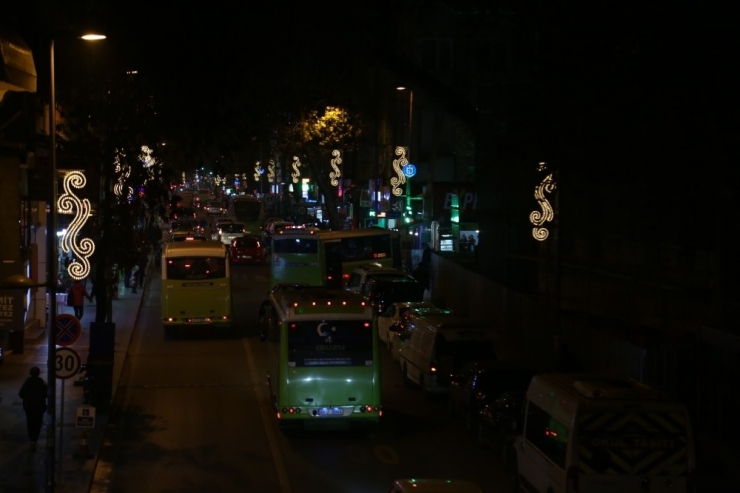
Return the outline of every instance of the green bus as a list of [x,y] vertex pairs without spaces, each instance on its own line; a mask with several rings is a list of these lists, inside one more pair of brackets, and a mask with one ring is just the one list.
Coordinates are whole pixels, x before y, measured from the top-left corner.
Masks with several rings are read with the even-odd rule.
[[264,216],[264,209],[262,200],[253,195],[240,195],[232,197],[233,212],[237,222],[243,223],[245,226],[246,235],[260,235],[265,217]]
[[232,303],[230,275],[230,264],[226,249],[220,241],[199,241],[166,243],[162,255],[161,319],[166,335],[171,335],[176,328],[192,327],[207,329],[219,327],[232,328]]
[[324,262],[319,255],[319,236],[314,230],[296,229],[283,229],[271,238],[270,255],[270,266],[271,288],[279,284],[304,284],[314,286],[321,286],[325,284]]
[[344,289],[352,271],[357,267],[371,265],[382,267],[402,268],[402,256],[400,244],[400,233],[392,230],[377,228],[332,231],[316,231],[286,230],[272,237],[271,270],[271,287],[281,284],[300,284],[317,285],[337,289]]
[[272,290],[268,299],[260,307],[258,318],[261,338],[268,346],[268,384],[279,427],[283,429],[341,429],[371,427],[378,424],[382,414],[381,397],[381,365],[378,342],[372,327],[372,310],[359,294],[313,286],[280,286]]

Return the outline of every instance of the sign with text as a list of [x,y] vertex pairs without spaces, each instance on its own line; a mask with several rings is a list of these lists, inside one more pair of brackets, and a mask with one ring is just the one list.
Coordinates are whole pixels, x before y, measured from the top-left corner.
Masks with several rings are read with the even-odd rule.
[[76,428],[94,428],[95,424],[96,408],[92,406],[86,405],[82,405],[77,407],[76,420]]
[[22,330],[24,326],[23,311],[24,313],[24,301],[23,297],[25,291],[19,290],[9,291],[11,290],[0,290],[0,331],[7,331]]

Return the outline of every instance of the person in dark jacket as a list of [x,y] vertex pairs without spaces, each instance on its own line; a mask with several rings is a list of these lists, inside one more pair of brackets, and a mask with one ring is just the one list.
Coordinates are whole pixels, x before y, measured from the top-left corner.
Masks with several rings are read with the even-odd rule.
[[43,422],[43,418],[47,408],[47,385],[41,377],[39,368],[34,366],[30,370],[30,377],[27,378],[20,390],[19,395],[23,403],[23,408],[27,418],[27,426],[28,436],[34,446],[38,440]]

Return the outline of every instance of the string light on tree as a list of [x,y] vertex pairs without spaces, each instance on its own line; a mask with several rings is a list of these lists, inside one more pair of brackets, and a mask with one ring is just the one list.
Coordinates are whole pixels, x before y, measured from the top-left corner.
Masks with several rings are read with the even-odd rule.
[[72,171],[65,174],[63,182],[64,193],[58,198],[57,205],[59,213],[66,214],[76,214],[62,237],[61,248],[66,253],[73,253],[74,257],[68,268],[69,275],[74,279],[84,279],[89,275],[90,271],[89,257],[93,254],[95,247],[94,242],[88,238],[84,238],[78,241],[78,236],[90,214],[91,207],[89,199],[81,199],[73,193],[72,188],[82,189],[86,184],[86,179],[82,171]]
[[[551,222],[554,218],[554,210],[545,195],[553,192],[558,187],[553,178],[553,174],[549,172],[535,188],[534,196],[542,210],[540,211],[535,210],[530,215],[530,221],[534,226],[532,233],[534,238],[539,241],[543,241],[547,239],[549,235],[548,229],[542,226],[546,222]],[[540,162],[536,170],[541,172],[546,170],[547,166],[545,162]]]

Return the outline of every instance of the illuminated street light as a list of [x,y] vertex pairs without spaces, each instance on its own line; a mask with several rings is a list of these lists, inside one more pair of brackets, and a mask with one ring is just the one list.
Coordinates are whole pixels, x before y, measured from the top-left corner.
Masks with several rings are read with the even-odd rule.
[[[52,36],[50,43],[50,91],[49,114],[50,151],[52,192],[49,209],[49,219],[46,232],[47,248],[47,281],[45,285],[49,294],[49,309],[47,329],[47,342],[48,348],[47,365],[48,387],[48,406],[47,410],[49,417],[47,428],[45,475],[45,491],[54,492],[56,484],[55,474],[56,400],[56,336],[55,332],[57,304],[56,295],[58,248],[56,233],[58,225],[58,205],[56,146],[56,103],[55,80],[55,40]],[[105,39],[105,35],[89,33],[81,36],[82,40],[93,41]]]

